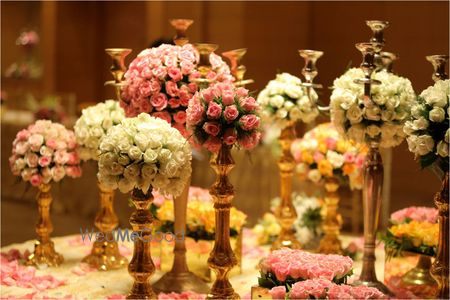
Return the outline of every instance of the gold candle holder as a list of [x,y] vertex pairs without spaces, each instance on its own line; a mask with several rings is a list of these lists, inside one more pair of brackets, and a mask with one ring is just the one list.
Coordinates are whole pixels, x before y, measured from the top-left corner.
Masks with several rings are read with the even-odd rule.
[[276,209],[275,214],[281,227],[281,230],[276,241],[272,245],[271,250],[275,250],[281,248],[286,247],[294,249],[299,249],[301,246],[295,235],[293,228],[293,224],[297,218],[297,214],[292,202],[292,183],[293,173],[295,166],[295,161],[291,153],[291,148],[292,142],[295,138],[295,124],[291,122],[288,126],[283,129],[279,138],[279,142],[282,149],[282,153],[278,162],[278,166],[280,171],[281,185],[281,192],[280,190],[281,201],[279,207]]
[[396,54],[390,52],[386,52],[382,51],[384,52],[380,52],[381,60],[382,66],[383,64],[383,69],[384,69],[388,72],[392,73],[393,71],[393,65],[395,61],[399,59],[399,56]]
[[[186,222],[187,206],[190,184],[190,178],[187,182],[182,194],[174,200],[174,230],[176,235],[174,250],[174,259],[172,269],[161,277],[153,286],[154,290],[157,292],[165,292],[163,293],[173,292],[180,293],[184,291],[192,291],[203,294],[208,293],[209,288],[205,282],[200,277],[189,271],[186,259],[186,247],[185,242]],[[180,233],[184,233],[181,238],[177,235]]]
[[319,253],[330,254],[343,254],[343,251],[341,243],[339,239],[340,231],[342,224],[342,220],[341,215],[337,213],[337,211],[339,200],[339,193],[338,195],[339,184],[337,178],[331,177],[326,179],[325,184],[326,195],[324,200],[326,213],[325,219],[322,227],[325,235],[320,242],[318,250]]
[[176,34],[173,39],[175,45],[182,46],[190,42],[186,34],[187,29],[194,23],[194,21],[190,19],[172,19],[168,21],[170,22],[170,24],[175,28],[176,32]]
[[50,217],[50,206],[52,201],[52,197],[50,192],[51,184],[42,184],[38,186],[37,200],[39,215],[38,222],[36,226],[36,231],[38,238],[35,243],[35,251],[27,258],[26,265],[33,265],[39,267],[49,266],[50,267],[59,266],[64,260],[63,256],[55,251],[53,241],[51,241],[50,236],[51,232],[53,232],[53,226]]
[[118,219],[114,211],[113,201],[114,199],[114,190],[110,190],[98,182],[100,194],[100,208],[95,218],[95,224],[102,234],[102,240],[96,241],[94,243],[90,254],[81,260],[98,270],[105,271],[112,270],[121,268],[127,264],[128,262],[126,258],[120,254],[117,241],[114,239],[113,230],[118,226]]
[[204,43],[196,43],[194,45],[198,52],[200,57],[199,60],[198,67],[197,67],[201,77],[194,80],[194,82],[198,84],[201,88],[207,88],[212,82],[207,76],[212,67],[210,63],[210,54],[217,50],[218,45],[214,44]]
[[[388,26],[389,28],[389,22],[387,21],[375,20],[369,20],[367,21],[366,22],[367,26],[372,30],[372,34],[373,34],[369,42],[381,44],[379,45],[384,46],[385,42],[384,37],[384,31]],[[375,52],[374,58],[374,62],[376,67],[376,70],[381,70],[384,66],[382,57],[381,52],[380,54],[381,48],[380,50]]]
[[238,263],[230,244],[230,214],[231,202],[234,196],[234,189],[228,178],[228,174],[233,168],[235,163],[231,155],[231,146],[222,145],[218,153],[212,156],[210,163],[216,174],[216,180],[210,189],[210,193],[214,201],[215,215],[215,241],[213,249],[208,260],[208,266],[216,272],[216,278],[207,297],[209,299],[239,299],[239,295],[235,293],[233,288],[228,279],[228,274],[233,267]]
[[134,245],[133,256],[128,266],[128,270],[130,274],[134,279],[134,283],[130,292],[127,296],[127,299],[156,299],[156,295],[149,282],[150,277],[155,271],[155,267],[151,257],[150,247],[151,245],[151,226],[153,219],[152,215],[149,209],[153,200],[152,189],[151,187],[145,195],[140,189],[134,189],[131,195],[131,200],[136,209],[132,214],[130,218],[130,224],[132,225],[133,233],[137,233],[138,235],[134,240]]
[[429,55],[431,56],[426,56],[426,59],[433,65],[434,71],[432,78],[435,82],[440,80],[444,80],[448,78],[448,76],[446,73],[446,69],[445,71],[447,60],[448,62],[449,56],[447,55]]
[[131,53],[132,49],[120,48],[108,48],[104,51],[112,58],[112,64],[110,68],[111,73],[113,76],[114,80],[105,82],[105,85],[112,85],[115,87],[117,100],[121,100],[121,90],[124,85],[122,81],[123,81],[123,77],[126,71],[125,63],[124,62],[127,55]]
[[231,71],[232,75],[237,79],[234,83],[235,86],[242,86],[242,87],[249,84],[254,83],[254,80],[250,79],[243,80],[247,69],[244,65],[239,65],[240,62],[245,54],[246,54],[247,50],[246,48],[240,48],[242,49],[238,49],[227,51],[228,52],[223,52],[222,55],[228,59],[229,59],[231,67]]

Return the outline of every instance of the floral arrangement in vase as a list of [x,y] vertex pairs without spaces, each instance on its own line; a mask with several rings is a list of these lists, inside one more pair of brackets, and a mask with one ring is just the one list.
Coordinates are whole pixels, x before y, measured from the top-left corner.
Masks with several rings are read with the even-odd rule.
[[111,128],[100,143],[99,167],[98,178],[100,183],[111,189],[118,189],[125,194],[135,189],[139,189],[146,194],[150,187],[166,195],[176,196],[180,194],[191,172],[191,149],[189,145],[176,130],[163,120],[152,117],[144,112],[134,118],[126,118],[119,124]]
[[[277,74],[275,79],[270,81],[262,91],[258,94],[257,101],[262,109],[261,115],[265,122],[274,125],[279,128],[282,129],[290,123],[300,121],[308,123],[314,120],[319,114],[317,107],[310,100],[307,95],[305,90],[301,85],[301,81],[299,78],[288,73]],[[317,96],[314,92],[312,95],[315,100],[317,100]]]
[[313,254],[302,250],[296,250],[284,248],[279,250],[275,250],[262,260],[259,265],[260,271],[260,276],[258,280],[260,287],[271,288],[275,286],[292,286],[295,282],[302,281],[309,279],[325,279],[339,284],[346,283],[348,277],[352,275],[353,260],[350,257],[338,255]]
[[110,100],[105,101],[82,110],[82,115],[76,122],[74,128],[75,133],[78,145],[79,145],[78,150],[81,160],[98,160],[100,152],[99,147],[101,141],[111,127],[119,124],[125,118],[124,111],[119,105],[118,101]]
[[437,223],[439,211],[435,208],[429,207],[422,207],[412,206],[397,211],[391,214],[390,219],[391,224],[397,224],[408,223],[412,221],[424,222],[433,223]]
[[199,145],[214,153],[218,152],[222,145],[232,146],[236,145],[247,150],[254,148],[259,142],[260,138],[259,125],[260,127],[260,119],[257,114],[259,107],[255,99],[248,94],[248,90],[242,87],[238,88],[234,87],[232,83],[216,83],[198,93],[196,93],[189,103],[187,111],[187,128],[193,132],[193,139],[190,141],[195,145]]
[[371,86],[372,101],[364,98],[364,86],[355,82],[356,79],[364,78],[364,73],[362,69],[358,68],[351,68],[343,75],[334,81],[334,89],[330,98],[331,118],[337,130],[342,136],[360,143],[364,143],[371,139],[379,140],[380,147],[384,148],[397,146],[404,140],[405,136],[403,129],[404,123],[409,119],[411,107],[415,101],[415,95],[411,83],[408,79],[398,76],[384,70],[372,74],[372,78],[381,82],[381,84]]
[[[188,44],[181,46],[164,44],[158,47],[142,50],[131,63],[125,75],[125,83],[119,105],[124,108],[126,117],[133,117],[141,113],[148,113],[153,116],[165,120],[182,133],[186,139],[190,134],[186,130],[186,110],[189,101],[199,89],[194,80],[201,76],[197,68],[199,61],[199,54],[192,44]],[[217,54],[210,54],[210,61],[212,68],[207,75],[207,79],[226,82],[234,80],[227,65]]]
[[274,214],[270,212],[266,212],[263,217],[259,219],[257,223],[252,229],[253,233],[256,235],[258,244],[265,245],[273,243],[281,231],[281,227],[278,222]]
[[409,149],[420,162],[422,168],[431,166],[435,166],[441,175],[449,169],[449,141],[450,137],[449,120],[450,88],[450,80],[441,80],[424,90],[419,96],[416,103],[411,107],[411,120],[407,121],[403,130],[407,135],[407,141]]
[[51,181],[58,182],[63,179],[66,175],[73,178],[81,176],[80,160],[76,150],[77,146],[75,136],[73,131],[66,129],[63,125],[46,120],[39,120],[26,128],[18,132],[13,143],[12,155],[9,159],[10,166],[13,174],[20,177],[24,182],[30,182],[32,186],[37,186],[50,183]]
[[363,176],[362,172],[364,161],[368,151],[367,146],[362,144],[358,144],[351,140],[345,140],[341,138],[333,123],[322,123],[306,133],[302,139],[298,139],[294,141],[291,147],[292,154],[297,164],[296,171],[302,178],[306,178],[315,183],[321,182],[328,178],[333,177],[338,179],[341,184],[349,185],[351,189],[362,189]]
[[271,289],[270,292],[272,299],[387,299],[388,297],[374,287],[361,286],[339,285],[325,279],[315,278],[317,279],[310,279],[294,283],[287,293],[285,286],[278,286]]

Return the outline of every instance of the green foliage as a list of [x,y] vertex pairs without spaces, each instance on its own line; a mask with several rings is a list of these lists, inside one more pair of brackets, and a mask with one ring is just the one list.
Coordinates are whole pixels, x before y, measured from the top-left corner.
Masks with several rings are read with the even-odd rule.
[[301,220],[305,227],[307,227],[311,232],[312,230],[317,237],[317,230],[322,222],[321,209],[321,207],[317,207],[315,208],[307,208],[306,212],[302,215]]
[[389,260],[394,257],[402,256],[402,252],[406,251],[419,254],[430,256],[435,256],[436,252],[436,247],[427,246],[423,244],[417,247],[413,244],[412,240],[406,237],[399,238],[394,236],[388,229],[385,234],[379,234],[378,236],[379,240],[383,241],[385,245],[385,251],[387,259]]

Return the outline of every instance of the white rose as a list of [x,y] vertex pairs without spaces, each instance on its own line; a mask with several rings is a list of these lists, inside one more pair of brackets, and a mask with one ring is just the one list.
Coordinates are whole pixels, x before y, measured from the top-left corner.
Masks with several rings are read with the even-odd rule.
[[383,110],[381,113],[381,119],[384,121],[390,122],[391,121],[395,118],[396,115],[394,111],[388,110]]
[[348,137],[353,140],[360,143],[363,142],[365,142],[365,131],[364,127],[360,124],[358,124],[350,127],[347,132]]
[[307,164],[303,163],[299,163],[298,165],[297,163],[296,169],[295,169],[298,174],[305,174],[308,170],[309,169]]
[[398,97],[395,96],[393,97],[388,98],[385,104],[386,108],[390,110],[394,110],[400,105],[400,101]]
[[99,137],[103,136],[104,132],[104,130],[99,126],[94,126],[90,128],[89,132],[91,136],[99,138],[97,137]]
[[148,164],[150,164],[156,162],[157,158],[158,158],[158,154],[155,150],[149,149],[147,149],[144,153],[144,162]]
[[280,95],[275,95],[270,98],[270,105],[276,108],[281,108],[284,104],[284,98]]
[[346,115],[347,119],[349,120],[351,124],[353,124],[360,123],[362,120],[362,110],[357,106],[359,105],[353,105],[347,110]]
[[429,124],[429,123],[424,117],[420,117],[419,119],[413,121],[412,125],[414,130],[424,130],[428,128]]
[[443,141],[440,141],[437,146],[437,154],[441,156],[442,157],[448,157],[449,155],[449,144]]
[[99,148],[102,152],[106,152],[113,151],[115,148],[115,144],[111,141],[107,139],[103,139],[101,143]]
[[171,159],[172,153],[167,149],[161,149],[160,153],[159,154],[159,161],[163,163],[165,163]]
[[[118,111],[112,111],[110,117],[111,115],[111,118],[114,124],[119,124],[124,117],[123,112],[122,110],[122,113]],[[121,108],[117,108],[121,110],[123,109]]]
[[376,125],[371,125],[366,128],[366,132],[369,137],[374,138],[378,137],[378,136],[381,132],[380,128]]
[[329,161],[334,168],[339,168],[343,165],[345,160],[343,155],[340,154],[334,151],[332,151],[328,150],[326,156],[327,160]]
[[421,105],[414,105],[411,110],[411,114],[413,117],[417,119],[418,118],[422,116],[423,114],[424,107]]
[[283,119],[287,117],[288,113],[285,109],[278,109],[276,113],[276,116],[281,119]]
[[114,125],[112,120],[110,119],[112,118],[105,118],[102,123],[102,126],[104,129],[106,131]]
[[164,174],[169,178],[170,178],[174,177],[177,173],[179,169],[179,165],[173,160],[171,160],[162,166],[161,170],[163,174]]
[[426,95],[428,96],[424,97],[426,102],[430,105],[432,106],[445,107],[447,104],[448,106],[448,96],[442,91],[436,91],[436,90]]
[[378,94],[372,97],[374,102],[378,105],[384,105],[387,101],[387,97],[384,96],[386,95],[382,95]]
[[135,146],[131,146],[128,151],[128,155],[132,161],[140,161],[142,157],[143,153],[142,152],[138,147]]
[[322,176],[321,175],[320,171],[316,169],[311,170],[308,174],[308,180],[309,178],[312,182],[317,183],[319,182]]
[[138,177],[140,173],[140,169],[139,165],[135,164],[131,164],[125,168],[123,173],[124,177],[128,179],[129,180],[134,180]]
[[153,134],[155,135],[148,136],[148,143],[147,147],[153,149],[158,149],[162,147],[162,143],[160,142],[164,139],[163,138],[160,134]]
[[363,108],[364,114],[368,120],[372,120],[376,121],[380,120],[381,116],[380,115],[381,112],[379,107],[374,105],[375,106]]
[[152,165],[146,164],[142,166],[141,173],[143,178],[152,179],[154,178],[157,173],[158,169],[155,165],[151,164]]
[[416,145],[416,149],[415,153],[422,156],[427,154],[433,150],[434,146],[434,141],[432,137],[428,135],[422,135],[417,137]]
[[25,160],[22,158],[18,158],[14,163],[14,167],[18,170],[20,171],[21,170],[25,168],[26,164]]
[[284,109],[287,109],[285,110],[290,111],[295,105],[293,102],[289,101],[285,101],[284,105]]
[[46,146],[42,146],[40,149],[40,153],[42,156],[46,156],[50,157],[52,156],[54,151],[50,148]]
[[111,152],[108,152],[101,154],[99,158],[99,166],[107,165],[117,161],[118,160],[118,156],[115,154]]
[[[120,139],[117,145],[117,149],[118,147],[119,151],[123,153],[128,152],[131,146],[130,141],[129,143],[128,139],[122,139],[121,141]],[[103,145],[103,142],[102,143]]]
[[31,177],[35,172],[36,174],[37,169],[26,168],[24,169],[23,169],[21,173],[20,173],[23,180],[25,181],[29,181]]
[[109,172],[110,175],[121,175],[123,173],[124,167],[118,163],[116,162],[114,162],[108,165],[105,165],[105,168],[110,171]]
[[118,159],[117,157],[117,162],[122,165],[125,166],[129,164],[130,162],[130,160],[128,156],[126,155],[119,155]]
[[445,134],[445,138],[444,138],[446,143],[449,143],[450,137],[449,139],[450,135],[450,129],[447,129],[446,133]]
[[125,178],[121,178],[118,182],[118,186],[119,190],[123,193],[127,193],[131,191],[134,187],[135,186],[135,182],[133,181],[131,181]]
[[135,135],[134,138],[135,143],[143,153],[147,148],[148,144],[148,138],[145,134],[141,133],[139,133]]
[[296,85],[295,85],[289,84],[291,85],[287,85],[285,89],[285,92],[287,96],[293,99],[298,99],[302,94],[302,89],[300,86]]
[[384,123],[381,127],[381,131],[382,137],[383,139],[387,138],[388,139],[393,137],[397,132],[397,126],[392,124],[386,123]]
[[50,168],[48,167],[46,167],[42,169],[41,172],[43,178],[43,182],[45,183],[49,183],[51,181],[52,177],[52,173]]
[[435,106],[429,113],[429,119],[433,122],[439,123],[445,120],[445,112],[443,108]]
[[300,119],[302,115],[301,110],[296,106],[292,108],[289,112],[289,116],[290,120],[291,120],[295,121]]

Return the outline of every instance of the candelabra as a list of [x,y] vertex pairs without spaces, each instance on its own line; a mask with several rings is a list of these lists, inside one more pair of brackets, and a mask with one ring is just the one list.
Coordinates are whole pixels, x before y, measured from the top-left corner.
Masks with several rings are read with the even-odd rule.
[[232,75],[237,79],[234,83],[235,86],[242,86],[242,87],[249,84],[254,83],[254,80],[250,79],[244,79],[244,75],[245,75],[247,68],[243,65],[239,65],[240,62],[244,55],[246,54],[247,50],[246,48],[240,48],[242,49],[237,49],[228,51],[222,53],[223,56],[229,59],[231,67],[231,71]]
[[321,51],[305,49],[301,49],[303,50],[299,50],[299,55],[305,60],[305,64],[302,70],[302,74],[305,78],[305,82],[301,84],[305,89],[307,97],[312,105],[317,107],[319,111],[328,113],[330,109],[329,106],[320,106],[318,103],[317,94],[314,89],[318,89],[322,88],[322,84],[317,84],[313,82],[315,77],[318,75],[318,70],[316,66],[317,61],[324,53]]
[[435,82],[439,80],[444,80],[448,78],[448,76],[446,73],[446,64],[450,56],[446,55],[429,55],[431,56],[426,56],[426,59],[433,65],[434,71],[432,78]]
[[396,54],[389,52],[388,52],[382,51],[384,52],[380,52],[381,60],[382,65],[385,70],[391,73],[393,72],[393,65],[395,61],[399,59],[399,56]]
[[[385,21],[377,20],[370,20],[366,21],[366,23],[368,27],[369,26],[372,31],[373,34],[369,42],[377,43],[381,45],[381,47],[383,47],[385,42],[384,37],[384,30],[389,26],[389,22]],[[377,49],[375,50],[374,59],[375,69],[376,71],[380,70],[384,68],[383,58],[382,56],[381,49]]]
[[120,48],[108,48],[104,51],[112,58],[112,64],[110,68],[111,73],[113,76],[114,80],[109,81],[105,82],[105,85],[111,85],[115,87],[117,100],[121,100],[121,90],[124,85],[123,81],[123,77],[126,71],[126,68],[124,62],[127,55],[131,53],[132,49]]
[[210,59],[210,55],[219,47],[215,44],[203,43],[196,43],[194,45],[199,53],[200,57],[199,62],[197,68],[200,74],[200,78],[193,79],[193,81],[198,84],[200,88],[206,88],[212,83],[211,79],[207,78],[208,74],[211,69]]
[[194,21],[190,19],[172,19],[168,22],[175,28],[176,32],[176,34],[173,39],[175,45],[182,46],[190,42],[186,34],[187,29],[194,23]]

